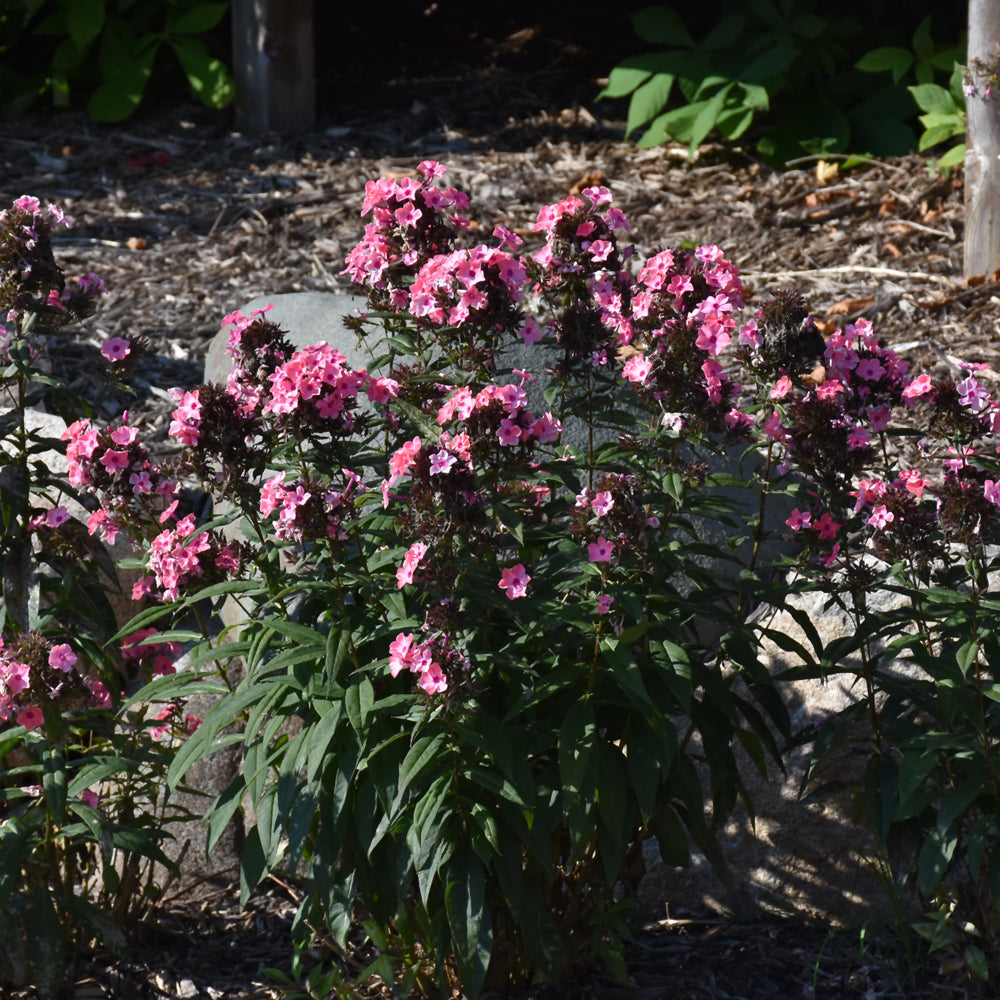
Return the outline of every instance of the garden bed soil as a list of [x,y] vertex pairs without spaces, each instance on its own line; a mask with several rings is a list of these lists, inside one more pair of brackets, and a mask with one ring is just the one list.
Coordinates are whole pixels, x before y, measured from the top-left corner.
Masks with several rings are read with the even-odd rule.
[[[608,186],[632,223],[632,237],[642,255],[671,245],[717,243],[740,268],[751,306],[779,288],[801,288],[822,331],[863,318],[918,371],[955,374],[964,360],[999,364],[1000,275],[962,279],[963,179],[961,170],[945,178],[923,156],[853,164],[806,160],[785,172],[772,171],[749,152],[705,145],[691,163],[679,146],[642,150],[624,140],[623,105],[594,103],[596,88],[561,47],[561,62],[542,68],[524,49],[549,43],[529,33],[480,42],[486,55],[479,65],[386,79],[380,90],[325,114],[316,132],[290,139],[255,139],[233,132],[226,116],[187,105],[163,105],[118,128],[98,127],[76,112],[5,122],[0,141],[0,202],[28,193],[63,204],[77,224],[57,241],[56,255],[68,274],[94,271],[110,290],[83,337],[63,345],[55,360],[57,373],[85,392],[102,366],[98,348],[106,337],[142,338],[148,347],[132,371],[131,423],[165,452],[173,386],[192,387],[201,381],[205,352],[223,316],[258,295],[344,288],[343,259],[363,233],[359,210],[365,181],[387,173],[406,174],[427,157],[447,163],[450,182],[468,191],[484,239],[499,222],[529,240],[538,208],[596,182]],[[628,950],[628,984],[591,969],[561,991],[547,986],[528,993],[539,1000],[651,998],[894,997],[964,996],[969,983],[939,974],[933,962],[907,972],[893,946],[859,930],[834,932],[804,916],[740,923],[711,913],[668,922],[665,909],[640,926]],[[74,964],[64,1000],[182,997],[266,998],[280,995],[262,970],[287,965],[295,888],[269,880],[243,912],[224,880],[221,886],[172,898],[136,931],[130,961],[95,954]]]

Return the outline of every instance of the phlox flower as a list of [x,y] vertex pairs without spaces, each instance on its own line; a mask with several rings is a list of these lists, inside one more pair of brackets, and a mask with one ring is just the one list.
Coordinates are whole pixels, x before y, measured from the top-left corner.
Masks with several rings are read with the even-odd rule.
[[597,597],[595,604],[597,613],[602,615],[609,613],[614,602],[614,598],[611,596],[606,594],[602,594]]
[[428,695],[432,695],[442,693],[447,690],[447,680],[440,666],[437,662],[431,662],[426,670],[422,671],[418,684]]
[[878,530],[882,530],[886,525],[894,520],[894,515],[884,504],[880,504],[873,507],[871,516],[868,518],[866,523]]
[[595,261],[602,262],[607,260],[614,248],[610,241],[604,240],[596,240],[590,244],[588,251]]
[[77,661],[77,657],[70,645],[65,643],[54,646],[50,651],[48,659],[49,665],[55,669],[65,672],[70,671]]
[[107,709],[111,707],[111,699],[109,691],[103,683],[99,680],[89,682],[90,692],[96,707],[103,709]]
[[447,474],[458,459],[445,449],[443,449],[431,455],[430,464],[430,475]]
[[99,797],[97,793],[90,789],[85,789],[79,794],[80,801],[92,808],[96,809],[99,804]]
[[868,445],[871,435],[869,429],[855,425],[850,431],[847,438],[847,445],[849,449],[855,449],[862,448]]
[[859,512],[867,505],[873,504],[884,496],[886,489],[886,485],[883,481],[863,479],[859,481],[858,490],[852,491],[849,495],[856,497],[857,501],[854,510],[855,514]]
[[590,562],[606,562],[610,561],[615,545],[604,537],[600,536],[596,542],[588,544],[588,556]]
[[884,367],[876,358],[866,358],[859,361],[855,369],[855,374],[860,378],[866,381],[877,381],[887,372]]
[[995,481],[987,479],[984,483],[984,489],[983,491],[985,499],[995,505],[1000,506],[1000,481]]
[[65,523],[70,519],[70,515],[67,509],[63,506],[58,506],[47,511],[45,517],[45,526],[51,528],[55,528]]
[[399,476],[408,472],[421,448],[421,438],[417,436],[399,448],[390,459],[389,467],[393,482]]
[[827,569],[831,568],[835,562],[839,554],[841,546],[839,542],[834,545],[832,550],[818,557],[819,562]]
[[779,413],[775,410],[767,419],[764,423],[762,428],[765,435],[772,440],[783,441],[786,437],[786,431],[781,422]]
[[513,447],[520,442],[522,435],[522,430],[515,422],[508,418],[503,418],[497,431],[497,435],[502,445],[509,447]]
[[614,500],[612,494],[607,491],[602,491],[595,494],[591,502],[591,506],[595,514],[599,517],[601,517],[608,513],[614,506]]
[[428,546],[421,542],[414,542],[404,556],[403,564],[396,571],[397,586],[399,589],[413,582],[414,573],[427,551]]
[[402,671],[408,667],[414,637],[412,633],[408,634],[399,633],[396,638],[389,646],[389,666],[391,675],[395,677]]
[[642,352],[634,355],[625,362],[622,371],[623,376],[630,381],[638,383],[642,383],[649,377],[652,365]]
[[910,381],[902,391],[901,395],[908,405],[912,405],[912,400],[931,391],[933,387],[929,374],[922,374]]
[[102,345],[101,352],[108,361],[113,363],[122,360],[130,354],[131,350],[131,345],[129,341],[120,337],[113,337],[105,340]]
[[776,399],[784,398],[793,387],[792,381],[787,375],[783,375],[774,385],[770,392],[770,399]]
[[685,274],[675,274],[670,280],[666,287],[666,291],[678,299],[685,293],[693,291],[693,284],[689,275]]
[[107,449],[104,454],[99,460],[110,475],[120,470],[128,468],[129,464],[129,460],[127,452]]
[[815,388],[816,397],[824,400],[833,398],[838,393],[844,391],[844,386],[839,380],[833,379],[828,379]]
[[22,726],[27,730],[33,730],[39,727],[44,720],[43,714],[37,706],[30,705],[19,713],[16,718],[17,724]]
[[793,531],[797,531],[810,525],[811,519],[811,513],[807,512],[803,512],[796,508],[785,522],[788,527]]
[[524,565],[519,563],[512,567],[503,569],[498,587],[506,591],[508,599],[512,600],[518,598],[526,596],[526,588],[532,577],[526,571]]
[[835,538],[841,524],[833,519],[829,512],[825,512],[823,515],[813,522],[812,527],[817,531],[820,539],[831,539]]
[[561,422],[552,416],[551,412],[546,412],[543,416],[536,419],[530,426],[530,433],[538,441],[543,444],[556,442],[560,437],[562,430]]
[[759,347],[762,342],[762,338],[759,332],[756,320],[750,319],[739,328],[738,341],[740,345],[755,348]]
[[30,688],[30,667],[26,664],[14,661],[4,663],[0,660],[0,680],[9,694],[15,694]]
[[524,325],[519,334],[527,347],[541,340],[543,333],[542,327],[533,318],[529,317],[525,321]]
[[929,485],[930,481],[922,476],[920,472],[916,470],[906,470],[899,473],[894,485],[901,484],[918,499],[920,499],[924,488]]
[[975,378],[970,375],[954,385],[959,394],[959,402],[970,409],[975,413],[979,413],[987,407],[990,399],[989,394]]

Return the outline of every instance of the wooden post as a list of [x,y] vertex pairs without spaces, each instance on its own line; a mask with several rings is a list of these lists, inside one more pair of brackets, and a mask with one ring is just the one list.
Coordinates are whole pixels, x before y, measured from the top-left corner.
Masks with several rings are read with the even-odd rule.
[[[1000,266],[1000,93],[995,91],[989,98],[971,97],[967,100],[967,125],[965,171],[965,212],[964,273],[966,277],[979,274],[991,276]],[[969,0],[968,31],[968,65],[975,79],[977,66],[992,69],[1000,62],[1000,0]]]
[[236,88],[236,125],[239,130],[256,136],[267,132],[298,133],[311,130],[315,124],[314,33],[313,0],[232,0],[233,69]]

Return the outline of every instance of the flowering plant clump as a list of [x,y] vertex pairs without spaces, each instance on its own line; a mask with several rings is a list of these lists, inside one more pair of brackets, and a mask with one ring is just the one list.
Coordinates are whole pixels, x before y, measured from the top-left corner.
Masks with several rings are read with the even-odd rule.
[[[126,948],[125,927],[149,905],[159,890],[153,879],[153,863],[171,867],[161,848],[164,821],[186,817],[167,803],[162,781],[173,750],[158,744],[141,707],[120,727],[115,716],[125,685],[143,685],[155,674],[170,673],[179,650],[170,641],[153,645],[148,633],[113,642],[118,625],[108,598],[119,588],[113,564],[93,534],[100,528],[110,540],[117,531],[136,529],[149,513],[161,514],[177,486],[153,469],[125,415],[117,428],[98,427],[85,417],[74,421],[61,439],[38,430],[55,422],[52,412],[79,414],[86,404],[44,371],[61,338],[76,335],[76,324],[94,312],[104,284],[92,274],[67,284],[54,256],[54,234],[73,225],[58,207],[25,195],[0,214],[0,447],[0,514],[3,524],[0,552],[3,601],[0,605],[0,937],[0,982],[4,989],[31,984],[42,999],[56,996],[73,950],[88,948],[95,939],[119,954]],[[105,350],[110,378],[117,378],[131,349]],[[59,477],[51,455],[65,455],[70,474]],[[159,501],[139,516],[140,501],[155,495]],[[130,503],[121,503],[128,484]]]
[[[234,367],[226,382],[176,390],[170,433],[181,447],[168,461],[155,461],[125,417],[108,428],[74,422],[65,434],[74,486],[92,507],[90,531],[140,546],[143,569],[132,595],[150,604],[125,630],[124,660],[153,679],[127,703],[171,761],[171,787],[197,759],[238,741],[244,767],[208,817],[213,842],[248,796],[255,809],[241,863],[244,898],[276,867],[307,873],[296,928],[303,949],[317,931],[346,952],[359,927],[377,954],[367,971],[403,989],[501,990],[539,975],[560,978],[578,961],[600,956],[624,975],[619,942],[649,836],[669,864],[686,864],[691,843],[720,865],[714,834],[746,791],[735,747],[765,773],[789,730],[787,710],[758,652],[768,619],[749,615],[763,601],[790,608],[814,645],[793,644],[807,674],[858,671],[871,729],[871,823],[888,850],[900,829],[912,826],[921,844],[917,883],[928,901],[972,881],[950,904],[985,934],[995,916],[992,873],[994,603],[991,594],[1000,493],[994,437],[1000,423],[985,372],[971,363],[959,381],[916,375],[860,321],[823,340],[797,292],[778,293],[748,316],[737,271],[717,246],[660,249],[642,263],[623,239],[629,223],[606,188],[593,187],[541,210],[532,231],[542,245],[525,254],[521,236],[498,225],[487,243],[473,244],[465,194],[438,184],[445,168],[428,160],[410,177],[369,182],[361,214],[372,216],[344,271],[367,292],[372,312],[352,322],[373,360],[358,371],[330,344],[297,348],[266,313],[225,317]],[[175,639],[144,629],[205,610],[206,602],[227,624],[197,637],[187,670],[170,672],[156,651]],[[793,593],[819,589],[852,613],[856,634],[824,648]],[[181,511],[182,487],[199,487],[217,499],[212,520]],[[853,709],[819,729],[818,758],[848,733]],[[219,695],[202,720],[185,718],[183,700],[193,692]],[[893,447],[893,430],[906,418],[922,428],[910,450]],[[774,566],[768,518],[790,553]],[[798,505],[774,517],[771,498],[784,492]],[[746,449],[748,474],[732,455]]]
[[[588,954],[622,967],[617,943],[647,836],[656,836],[668,861],[684,864],[692,840],[718,861],[712,833],[744,791],[732,748],[739,741],[765,769],[788,718],[756,656],[745,595],[765,585],[752,558],[741,579],[720,569],[718,548],[700,541],[692,521],[729,516],[713,488],[726,477],[712,470],[713,434],[747,442],[755,423],[722,359],[744,309],[738,274],[717,246],[660,252],[632,274],[633,249],[618,242],[629,223],[605,188],[593,188],[538,213],[541,250],[523,255],[520,236],[498,226],[489,244],[467,245],[466,196],[437,184],[444,168],[426,161],[417,177],[369,182],[363,212],[373,217],[345,269],[367,292],[377,316],[354,324],[372,346],[372,370],[356,370],[329,344],[296,349],[265,313],[226,317],[234,369],[225,384],[178,390],[171,432],[183,449],[159,468],[134,439],[107,476],[108,444],[75,449],[79,478],[100,502],[93,523],[145,539],[145,572],[135,592],[164,602],[160,614],[207,599],[238,610],[230,643],[208,634],[191,655],[204,669],[156,678],[137,698],[162,705],[165,720],[192,684],[221,696],[178,753],[170,777],[177,782],[194,760],[231,740],[233,718],[244,716],[244,771],[208,820],[216,837],[247,793],[261,818],[248,833],[242,880],[247,893],[274,867],[304,863],[310,876],[297,927],[323,927],[343,947],[358,920],[381,953],[372,971],[404,985],[458,977],[468,994],[540,973],[557,978]],[[195,481],[229,504],[212,523],[187,517],[158,529],[157,486]],[[239,656],[246,676],[231,692],[225,664]]]

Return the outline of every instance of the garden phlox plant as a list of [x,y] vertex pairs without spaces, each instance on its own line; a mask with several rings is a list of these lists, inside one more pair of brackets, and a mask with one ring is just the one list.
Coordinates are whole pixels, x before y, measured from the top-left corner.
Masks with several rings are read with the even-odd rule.
[[[993,918],[995,602],[991,595],[1000,500],[996,434],[1000,417],[988,371],[970,361],[958,380],[913,373],[863,319],[823,339],[798,292],[779,292],[749,311],[736,268],[719,247],[658,248],[643,262],[624,241],[629,220],[598,185],[541,209],[532,227],[475,242],[465,193],[443,185],[444,166],[425,160],[413,176],[368,181],[362,207],[366,228],[344,271],[368,296],[370,311],[351,322],[372,360],[360,370],[328,343],[296,349],[266,310],[224,318],[234,368],[225,383],[176,389],[170,432],[178,451],[157,461],[128,420],[71,423],[65,437],[72,484],[92,507],[88,531],[134,544],[144,566],[132,594],[147,605],[123,636],[196,613],[205,624],[186,670],[171,672],[150,652],[149,683],[129,700],[172,756],[171,787],[204,755],[239,743],[244,767],[207,819],[213,842],[249,795],[256,819],[247,832],[240,879],[244,898],[276,867],[306,873],[295,933],[303,952],[317,930],[346,953],[363,933],[374,973],[404,989],[503,989],[541,974],[558,980],[580,960],[599,957],[625,975],[619,942],[649,836],[669,864],[685,865],[692,842],[720,866],[714,833],[747,794],[735,747],[762,771],[777,765],[790,723],[776,681],[760,663],[759,642],[772,633],[758,605],[788,606],[814,647],[795,646],[806,674],[856,671],[870,727],[870,821],[891,862],[893,835],[908,825],[919,836],[918,885],[926,901],[953,880],[978,887],[960,902],[983,934]],[[855,635],[827,650],[789,595],[818,588],[853,615]],[[791,554],[769,566],[766,525],[772,496],[793,497],[775,525]],[[818,730],[817,760],[847,737],[854,710]],[[702,525],[713,521],[750,542],[745,555],[705,541]],[[182,511],[182,491],[197,487],[220,501],[210,519]],[[185,720],[183,702],[194,691],[219,695],[203,719]],[[750,508],[723,499],[716,489],[737,479],[758,493]],[[104,344],[111,366],[132,362],[132,345]],[[124,661],[158,640],[155,632],[125,643]],[[875,610],[876,594],[897,594],[897,611]],[[753,473],[727,472],[742,449]],[[228,615],[222,631],[205,608]],[[900,660],[918,672],[900,682]]]

